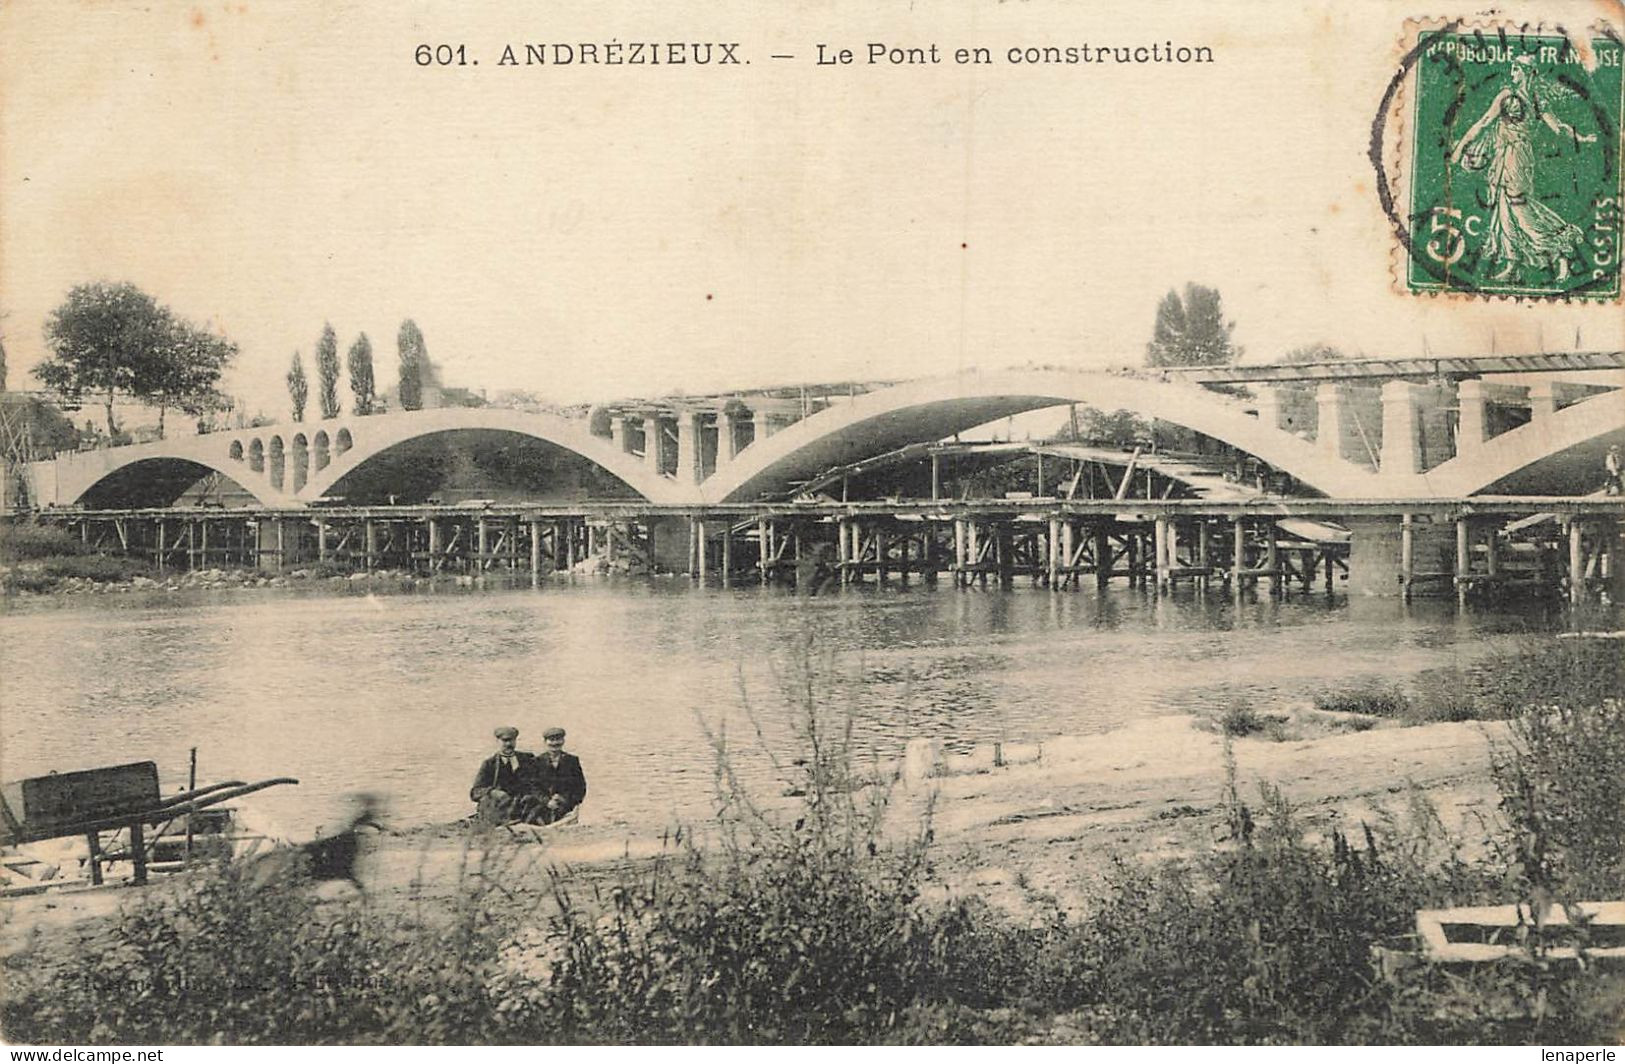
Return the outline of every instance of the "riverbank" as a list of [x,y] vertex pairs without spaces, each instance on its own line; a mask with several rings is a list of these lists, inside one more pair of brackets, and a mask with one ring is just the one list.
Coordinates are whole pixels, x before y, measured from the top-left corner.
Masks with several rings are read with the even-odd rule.
[[[1621,705],[1551,711],[1498,725],[1381,726],[1288,740],[1224,739],[1208,721],[1165,716],[1092,737],[1053,740],[1033,762],[849,790],[844,758],[815,753],[808,769],[817,794],[753,800],[734,789],[726,821],[634,833],[586,824],[550,831],[425,828],[380,838],[356,887],[245,877],[186,877],[136,890],[17,900],[7,906],[3,953],[10,988],[0,999],[9,1028],[32,1040],[362,1042],[902,1042],[1593,1043],[1617,1029],[1625,983],[1605,969],[1557,967],[1532,983],[1516,963],[1441,982],[1409,937],[1417,908],[1539,896],[1590,897],[1618,881]],[[1521,778],[1551,795],[1548,809],[1520,804]],[[153,1002],[189,1019],[183,1027],[154,1027]]]
[[371,592],[383,590],[409,590],[438,581],[455,584],[457,577],[425,577],[402,570],[381,569],[368,572],[346,572],[327,566],[300,568],[274,574],[252,569],[215,567],[160,574],[143,564],[98,555],[76,555],[47,558],[0,566],[0,594],[22,598],[60,596],[111,595],[146,592],[213,591],[250,588],[325,587],[337,590],[349,588]]
[[[1017,915],[1029,912],[1034,896],[1050,895],[1072,912],[1085,912],[1110,868],[1119,860],[1145,864],[1202,853],[1225,836],[1228,784],[1224,737],[1210,720],[1172,715],[1139,722],[1101,735],[1058,738],[1043,744],[1037,759],[993,768],[990,757],[965,756],[961,763],[982,761],[988,768],[889,784],[888,834],[901,840],[929,821],[935,837],[932,891],[939,896],[979,895]],[[1494,786],[1488,769],[1492,744],[1505,741],[1505,723],[1446,723],[1409,727],[1382,725],[1349,732],[1347,722],[1306,709],[1288,723],[1302,738],[1283,742],[1255,736],[1229,741],[1242,800],[1255,800],[1259,782],[1279,787],[1317,834],[1401,820],[1418,796],[1434,803],[1442,822],[1469,842],[1478,822],[1495,816]],[[548,865],[586,875],[679,852],[685,835],[706,842],[707,824],[652,824],[637,832],[596,824],[591,800],[580,824],[541,832],[507,830],[481,835],[460,824],[422,827],[376,835],[363,864],[368,903],[402,909],[430,901],[450,903],[467,890],[470,869],[501,865],[504,887],[523,905],[549,892]],[[56,892],[7,900],[0,955],[10,956],[38,945],[66,926],[113,911],[144,893],[132,888]],[[764,810],[790,812],[797,798],[761,796]],[[351,894],[348,885],[321,888],[336,899]],[[148,890],[168,889],[162,880]]]

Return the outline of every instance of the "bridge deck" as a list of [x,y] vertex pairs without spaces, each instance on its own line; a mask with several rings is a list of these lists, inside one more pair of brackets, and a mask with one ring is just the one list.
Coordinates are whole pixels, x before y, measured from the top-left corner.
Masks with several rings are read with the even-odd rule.
[[1185,367],[1166,367],[1155,371],[1168,378],[1203,384],[1224,384],[1265,382],[1421,379],[1453,380],[1470,379],[1485,375],[1566,372],[1589,372],[1625,369],[1625,351],[1579,351],[1537,354],[1379,359],[1372,358],[1275,365],[1236,365]]
[[1423,499],[1356,499],[1260,497],[1159,500],[1066,499],[1051,497],[1008,499],[836,501],[786,501],[753,503],[663,504],[640,501],[503,502],[397,506],[329,506],[301,507],[88,509],[56,508],[41,512],[47,518],[167,517],[181,519],[280,517],[404,518],[446,516],[629,518],[634,517],[823,517],[891,515],[914,517],[1012,516],[1025,515],[1088,516],[1130,514],[1154,517],[1236,516],[1326,518],[1429,516],[1444,518],[1479,516],[1520,517],[1543,514],[1574,517],[1625,518],[1625,496],[1477,496]]

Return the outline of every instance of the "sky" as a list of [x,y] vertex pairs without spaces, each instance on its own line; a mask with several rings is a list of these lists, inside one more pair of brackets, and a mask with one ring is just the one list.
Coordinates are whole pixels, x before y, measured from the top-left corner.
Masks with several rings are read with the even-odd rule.
[[[131,280],[188,319],[214,326],[242,348],[225,386],[252,411],[285,414],[284,374],[295,350],[309,363],[324,321],[337,329],[342,351],[363,330],[372,338],[381,383],[393,378],[398,324],[415,319],[447,383],[481,390],[525,389],[561,403],[835,380],[904,378],[1031,363],[1087,368],[1140,362],[1161,294],[1190,280],[1218,287],[1248,361],[1265,361],[1314,341],[1372,357],[1625,347],[1625,317],[1616,305],[1572,305],[1415,296],[1394,287],[1395,246],[1368,155],[1372,124],[1397,62],[1407,8],[1383,3],[1074,4],[1051,0],[955,3],[353,3],[139,3],[11,0],[0,7],[0,312],[13,388],[44,354],[43,321],[75,283]],[[504,46],[584,42],[738,41],[739,66],[500,66]],[[1010,47],[1168,43],[1212,48],[1213,64],[1015,66],[1002,60]],[[942,64],[866,63],[867,44],[939,48]],[[469,65],[418,66],[413,51],[422,43],[462,45]],[[1545,16],[1584,26],[1606,8],[1545,3]],[[988,46],[997,63],[956,65],[953,50]],[[853,64],[818,65],[818,47],[855,50]]]

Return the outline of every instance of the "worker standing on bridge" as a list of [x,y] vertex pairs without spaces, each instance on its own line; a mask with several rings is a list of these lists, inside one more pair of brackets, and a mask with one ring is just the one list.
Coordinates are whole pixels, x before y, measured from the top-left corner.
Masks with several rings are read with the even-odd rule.
[[1613,496],[1625,494],[1625,461],[1622,461],[1621,449],[1618,444],[1610,446],[1605,457],[1605,467],[1607,474],[1607,481],[1605,487],[1606,494]]

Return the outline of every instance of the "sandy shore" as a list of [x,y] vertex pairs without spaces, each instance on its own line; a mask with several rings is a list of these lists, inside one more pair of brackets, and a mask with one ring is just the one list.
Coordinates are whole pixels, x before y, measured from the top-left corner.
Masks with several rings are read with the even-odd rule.
[[[1204,723],[1188,716],[1148,719],[1103,735],[1051,740],[1037,761],[895,785],[889,822],[893,831],[916,830],[929,810],[936,844],[934,892],[974,892],[1018,912],[1026,908],[1033,889],[1052,895],[1068,908],[1084,908],[1114,859],[1147,862],[1205,850],[1226,836],[1224,740]],[[1238,791],[1256,807],[1260,781],[1280,787],[1311,831],[1350,830],[1403,815],[1416,790],[1434,803],[1445,825],[1472,847],[1497,804],[1489,768],[1491,745],[1505,736],[1504,725],[1470,722],[1325,733],[1338,721],[1295,721],[1293,731],[1323,733],[1289,741],[1252,737],[1232,741]],[[584,880],[611,875],[626,862],[648,859],[676,848],[670,827],[661,825],[639,834],[592,825],[589,806],[585,823],[534,835],[522,831],[475,835],[459,825],[379,835],[362,873],[373,904],[418,906],[467,891],[473,877],[496,877],[522,906],[546,897],[549,866]],[[58,891],[0,902],[0,956],[61,944],[60,932],[154,891],[175,889],[174,882],[159,881],[141,891],[126,887]],[[326,884],[317,889],[334,900],[355,895],[348,884]]]

